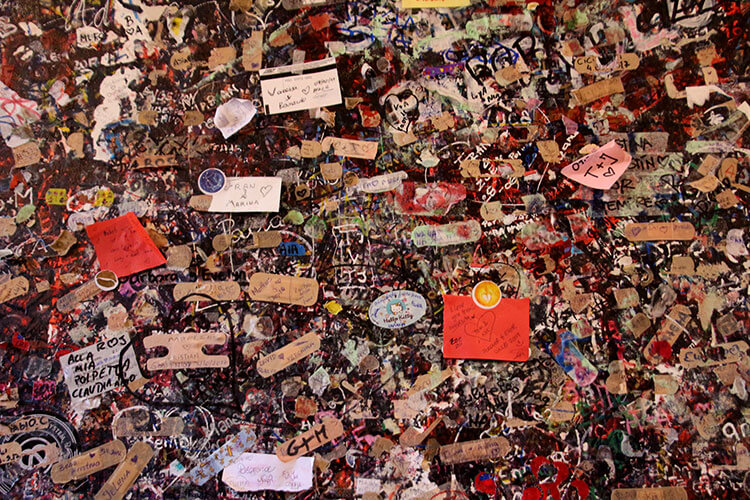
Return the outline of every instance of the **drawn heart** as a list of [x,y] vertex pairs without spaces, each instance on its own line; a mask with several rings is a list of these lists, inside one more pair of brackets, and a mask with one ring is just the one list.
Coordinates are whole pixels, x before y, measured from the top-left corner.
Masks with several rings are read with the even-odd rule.
[[636,236],[642,231],[642,228],[639,226],[631,226],[629,229],[631,234],[635,237]]
[[539,481],[539,471],[544,466],[555,469],[554,479],[550,482],[546,482],[527,488],[523,491],[522,500],[541,500],[546,499],[550,496],[556,500],[560,500],[561,498],[559,487],[569,476],[569,468],[567,464],[563,462],[553,462],[545,457],[537,457],[532,461],[531,468],[532,472]]
[[267,185],[268,186],[263,186],[260,188],[260,192],[263,197],[264,197],[271,191],[272,187]]
[[486,341],[491,341],[492,333],[495,321],[495,315],[493,311],[487,311],[474,322],[466,322],[465,329],[467,335],[474,336]]
[[611,168],[613,167],[609,167],[607,171],[608,172],[603,173],[603,176],[606,177],[610,177],[614,175],[615,175],[615,171]]
[[133,456],[131,460],[132,463],[137,463],[138,461],[138,456]]
[[310,86],[304,87],[306,88],[301,89],[301,92],[305,95],[307,95],[310,91]]
[[90,458],[94,458],[96,455],[96,453],[91,453],[89,454]]

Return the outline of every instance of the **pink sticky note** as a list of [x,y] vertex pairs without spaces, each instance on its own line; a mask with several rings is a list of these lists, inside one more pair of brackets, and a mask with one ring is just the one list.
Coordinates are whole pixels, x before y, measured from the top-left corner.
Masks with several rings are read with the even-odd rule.
[[120,278],[165,264],[165,259],[137,218],[134,213],[130,212],[123,216],[86,226],[86,230],[94,246],[101,269],[111,270]]
[[630,164],[632,157],[613,140],[593,152],[579,159],[562,169],[561,173],[567,177],[581,184],[591,188],[604,190],[610,189],[626,170]]

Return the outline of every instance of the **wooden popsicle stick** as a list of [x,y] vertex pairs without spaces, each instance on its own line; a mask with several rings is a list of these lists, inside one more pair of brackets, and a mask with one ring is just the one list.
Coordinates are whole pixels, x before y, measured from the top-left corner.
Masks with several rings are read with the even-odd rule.
[[257,372],[265,378],[270,376],[311,354],[320,348],[320,337],[314,333],[310,333],[259,359],[256,365]]
[[94,500],[121,500],[154,455],[154,450],[147,442],[139,441],[132,446],[124,460],[120,462],[118,466],[96,495]]
[[50,472],[53,482],[57,484],[66,483],[73,480],[77,480],[99,471],[117,464],[124,460],[127,451],[125,446],[121,440],[114,440],[100,446],[82,453],[71,458],[56,463],[52,468]]
[[255,273],[249,278],[248,293],[252,300],[307,306],[313,306],[318,300],[319,283],[314,279],[264,273]]
[[327,418],[307,431],[277,446],[276,451],[277,457],[283,462],[290,462],[303,455],[310,452],[339,437],[344,433],[343,425],[339,419],[331,418]]

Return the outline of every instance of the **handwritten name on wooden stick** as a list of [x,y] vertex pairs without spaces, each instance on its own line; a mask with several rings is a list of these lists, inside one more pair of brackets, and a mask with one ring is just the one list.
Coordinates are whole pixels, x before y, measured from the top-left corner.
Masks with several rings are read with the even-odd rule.
[[[180,300],[184,298],[189,302],[207,301],[206,295],[218,301],[226,301],[237,300],[241,293],[241,289],[238,283],[234,281],[209,281],[203,282],[178,283],[173,290],[173,296],[175,300]],[[201,294],[191,296],[191,294]]]
[[645,488],[617,489],[613,490],[611,496],[611,500],[687,500],[688,497],[684,487],[662,487],[660,488]]
[[152,358],[147,361],[147,370],[187,369],[208,368],[224,368],[229,366],[229,357],[225,355],[208,355],[203,352],[204,345],[224,345],[227,340],[227,334],[219,332],[189,332],[191,333],[168,334],[157,334],[144,338],[143,343],[145,348],[164,347],[170,349],[166,356],[158,358]]
[[107,481],[102,487],[94,498],[97,500],[121,500],[134,483],[141,472],[152,458],[154,454],[153,448],[146,442],[139,441],[133,445],[125,458],[118,466]]
[[313,306],[318,300],[319,283],[314,279],[297,277],[264,273],[255,273],[250,277],[247,291],[252,300],[280,303],[305,306]]
[[475,440],[447,445],[440,447],[440,456],[443,463],[447,465],[475,461],[479,461],[496,458],[503,458],[510,450],[510,445],[507,439],[503,437]]
[[115,465],[123,461],[126,455],[127,450],[123,442],[119,440],[114,440],[100,446],[55,464],[50,471],[51,477],[54,483],[59,484],[66,483],[73,480],[77,480],[99,471]]
[[307,431],[277,446],[276,451],[277,457],[283,462],[290,462],[298,457],[310,452],[339,437],[344,433],[343,425],[340,420],[333,418],[327,418]]
[[627,239],[634,242],[649,241],[684,240],[692,240],[695,236],[695,227],[689,222],[668,222],[664,223],[631,223],[624,227],[624,234]]
[[7,425],[0,425],[0,435],[10,435],[22,432],[31,432],[46,429],[49,427],[49,419],[44,416],[24,416],[17,419]]
[[259,359],[256,365],[256,369],[261,376],[266,378],[278,372],[304,358],[316,351],[320,348],[320,337],[314,333],[310,333]]
[[0,464],[14,462],[20,459],[22,454],[22,450],[20,444],[14,441],[12,441],[5,444],[0,445]]

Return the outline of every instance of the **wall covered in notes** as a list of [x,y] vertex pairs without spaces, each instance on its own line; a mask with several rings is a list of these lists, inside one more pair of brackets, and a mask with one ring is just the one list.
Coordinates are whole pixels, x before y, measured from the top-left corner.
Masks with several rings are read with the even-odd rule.
[[0,497],[18,499],[200,499],[529,500],[750,498],[749,218],[750,186],[750,3],[726,0],[183,0],[0,0]]

